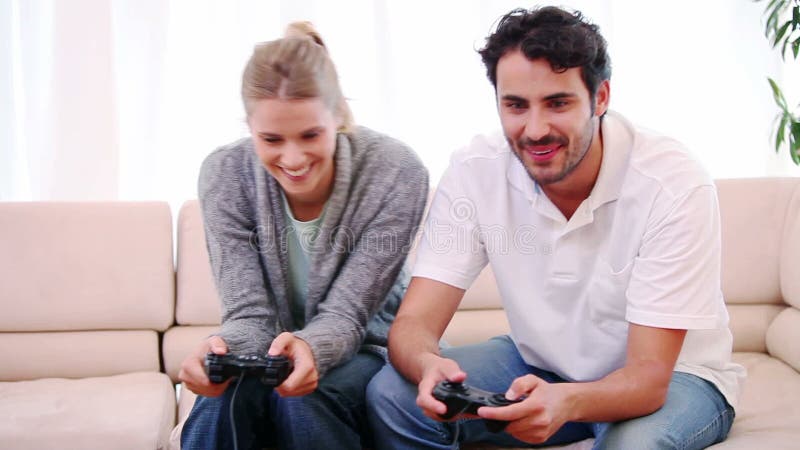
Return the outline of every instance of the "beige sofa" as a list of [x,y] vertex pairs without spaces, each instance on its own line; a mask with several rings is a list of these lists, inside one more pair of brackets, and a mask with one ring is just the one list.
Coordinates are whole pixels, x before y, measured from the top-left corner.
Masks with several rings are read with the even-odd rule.
[[175,387],[161,369],[160,334],[174,322],[174,281],[171,213],[166,203],[0,203],[0,375],[0,449],[145,449],[164,448],[175,421]]
[[[167,376],[175,383],[182,359],[199,341],[215,330],[219,320],[219,307],[210,273],[197,201],[184,204],[177,221],[176,289],[172,297],[171,237],[168,229],[169,215],[164,204],[0,204],[0,305],[5,307],[0,320],[0,341],[11,354],[11,365],[0,364],[0,416],[13,419],[0,422],[0,448],[48,448],[54,446],[65,448],[163,448],[174,423],[180,423],[189,411],[195,396],[185,389],[179,394],[177,422],[173,422],[174,398],[166,394]],[[800,443],[800,178],[719,180],[723,232],[723,290],[730,310],[735,356],[750,372],[729,439],[713,449],[796,449]],[[444,337],[452,344],[475,342],[507,331],[508,327],[490,269],[486,269],[468,292]],[[158,372],[156,331],[161,331],[162,374]],[[573,450],[591,448],[591,440],[564,447]],[[172,432],[172,445],[177,443],[179,424]]]

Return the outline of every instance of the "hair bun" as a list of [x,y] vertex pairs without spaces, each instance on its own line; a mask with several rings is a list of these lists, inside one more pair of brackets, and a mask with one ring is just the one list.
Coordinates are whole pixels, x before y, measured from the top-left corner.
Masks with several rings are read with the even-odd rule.
[[322,47],[326,47],[325,44],[320,35],[316,30],[311,22],[305,21],[297,21],[289,24],[286,29],[284,35],[285,38],[303,38],[311,40]]

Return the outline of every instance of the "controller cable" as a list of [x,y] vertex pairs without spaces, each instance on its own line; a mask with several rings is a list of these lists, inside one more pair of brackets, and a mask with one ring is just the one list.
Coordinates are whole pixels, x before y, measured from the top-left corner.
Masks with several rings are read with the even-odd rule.
[[235,424],[234,413],[234,406],[235,400],[239,387],[246,374],[242,373],[239,377],[230,400],[229,415],[231,429],[233,442],[233,449],[238,450],[238,441]]
[[[458,448],[458,441],[460,429],[459,422],[465,419],[459,419],[453,422],[450,422],[455,430],[453,434],[453,440],[451,444],[452,448]],[[463,413],[467,410],[468,406],[469,405],[465,405],[455,416],[457,416]]]
[[458,420],[455,422],[453,422],[453,426],[455,430],[453,437],[453,441],[451,444],[452,448],[456,449],[459,448],[458,445],[459,432],[460,430],[459,422]]

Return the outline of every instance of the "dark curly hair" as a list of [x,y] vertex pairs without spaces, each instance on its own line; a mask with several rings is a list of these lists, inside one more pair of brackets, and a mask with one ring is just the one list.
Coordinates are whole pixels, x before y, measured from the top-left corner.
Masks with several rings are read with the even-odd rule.
[[494,32],[487,37],[485,46],[478,51],[487,69],[487,75],[493,86],[497,87],[497,65],[500,58],[509,51],[520,49],[529,60],[543,58],[547,60],[555,72],[563,72],[571,68],[581,67],[583,81],[593,99],[598,87],[602,81],[610,79],[611,73],[610,60],[606,50],[607,45],[605,39],[600,35],[598,26],[588,22],[579,11],[571,13],[560,8],[549,6],[528,10],[520,8],[511,11],[500,19]]

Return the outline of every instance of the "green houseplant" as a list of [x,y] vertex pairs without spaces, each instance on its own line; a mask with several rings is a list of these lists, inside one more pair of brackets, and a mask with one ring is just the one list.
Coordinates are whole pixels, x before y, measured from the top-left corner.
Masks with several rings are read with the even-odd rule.
[[[791,53],[793,59],[797,60],[800,49],[800,0],[769,0],[765,9],[764,15],[766,18],[765,35],[771,43],[773,48],[780,46],[780,55],[785,62],[786,53]],[[775,120],[777,124],[774,135],[775,151],[778,152],[784,142],[788,142],[790,156],[796,165],[800,165],[800,115],[796,114],[789,106],[780,87],[772,78],[768,78],[774,98],[779,110]]]

